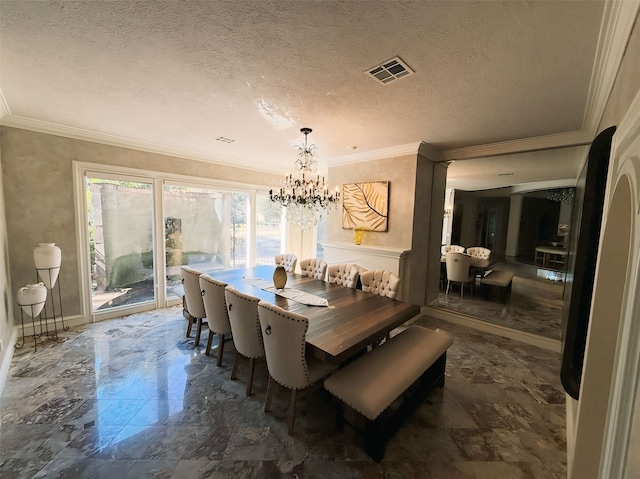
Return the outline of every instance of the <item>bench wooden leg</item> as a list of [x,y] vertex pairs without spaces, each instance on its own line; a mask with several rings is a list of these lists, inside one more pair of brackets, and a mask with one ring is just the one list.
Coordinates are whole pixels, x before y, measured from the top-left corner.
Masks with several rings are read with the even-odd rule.
[[336,430],[340,432],[344,431],[344,404],[340,401],[338,401],[336,415]]
[[379,462],[384,458],[385,450],[385,445],[387,436],[382,423],[379,418],[374,421],[367,421],[364,436],[364,447],[365,451],[374,461]]

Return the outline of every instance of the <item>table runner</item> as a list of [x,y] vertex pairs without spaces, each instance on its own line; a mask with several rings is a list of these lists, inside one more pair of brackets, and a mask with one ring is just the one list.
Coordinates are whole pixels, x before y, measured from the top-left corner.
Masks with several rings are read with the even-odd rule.
[[254,286],[264,290],[306,305],[313,306],[331,307],[325,298],[292,288],[288,288],[278,289],[274,287],[272,282],[258,278],[251,278],[243,277],[243,281]]

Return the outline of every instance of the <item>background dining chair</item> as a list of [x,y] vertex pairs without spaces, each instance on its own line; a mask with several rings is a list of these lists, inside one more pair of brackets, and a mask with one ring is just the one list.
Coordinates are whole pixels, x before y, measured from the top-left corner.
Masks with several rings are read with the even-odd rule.
[[318,258],[310,258],[301,260],[300,265],[301,273],[306,276],[321,280],[325,280],[327,269],[327,262],[322,259]]
[[489,258],[491,253],[491,249],[489,249],[482,247],[471,247],[466,249],[466,253],[472,257],[472,258],[481,259],[487,259]]
[[246,393],[248,397],[251,393],[255,367],[255,360],[264,358],[265,354],[258,314],[258,308],[259,298],[244,294],[231,286],[228,286],[225,291],[226,303],[236,352],[230,379],[236,379],[239,360],[241,356],[249,359],[250,366],[249,377],[247,382]]
[[207,356],[210,352],[213,336],[218,334],[219,338],[217,360],[217,366],[221,365],[224,346],[225,335],[231,332],[231,328],[225,300],[225,289],[228,284],[216,280],[206,274],[201,274],[199,280],[209,331],[209,336],[206,351]]
[[192,323],[195,322],[196,326],[196,334],[194,347],[198,347],[204,318],[206,318],[206,312],[204,308],[204,304],[199,282],[201,272],[186,266],[181,266],[180,270],[184,292],[184,304],[187,312],[191,319],[187,328],[187,337],[190,335]]
[[452,252],[448,252],[446,256],[447,284],[446,295],[448,295],[451,282],[461,283],[461,296],[463,299],[464,289],[464,284],[470,283],[472,291],[475,280],[475,276],[470,271],[471,256],[464,253]]
[[444,245],[441,250],[442,254],[445,254],[449,252],[455,252],[464,253],[465,251],[465,247],[458,245]]
[[384,270],[369,270],[361,274],[362,288],[364,292],[369,292],[394,299],[396,300],[400,284],[400,278],[392,272]]
[[297,390],[306,388],[329,375],[336,367],[331,363],[323,362],[305,354],[306,344],[305,338],[308,327],[308,318],[298,314],[284,310],[274,305],[261,301],[258,305],[259,318],[262,332],[267,364],[270,375],[265,403],[265,412],[270,410],[275,382],[291,390],[288,414],[288,429],[289,435],[293,433],[295,415],[296,395]]
[[340,263],[328,266],[328,275],[327,279],[329,283],[333,283],[354,289],[357,287],[360,274],[366,270],[366,269],[351,263]]
[[[471,247],[466,249],[466,254],[472,257],[472,262],[473,264],[473,260],[488,261],[491,254],[491,250],[483,247]],[[486,268],[477,268],[475,263],[470,266],[470,271],[476,279],[482,279],[486,272]],[[475,285],[475,279],[474,281],[474,287]]]
[[279,254],[275,256],[275,264],[284,266],[285,270],[288,272],[295,272],[297,261],[297,257],[290,253],[285,253],[283,254]]

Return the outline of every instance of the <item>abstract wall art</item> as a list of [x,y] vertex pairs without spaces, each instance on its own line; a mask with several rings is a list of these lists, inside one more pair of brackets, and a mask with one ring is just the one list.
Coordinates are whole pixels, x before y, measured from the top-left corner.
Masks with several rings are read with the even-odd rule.
[[367,231],[371,231],[388,232],[388,226],[389,181],[375,181],[377,182],[352,183],[343,185],[342,229],[359,229]]

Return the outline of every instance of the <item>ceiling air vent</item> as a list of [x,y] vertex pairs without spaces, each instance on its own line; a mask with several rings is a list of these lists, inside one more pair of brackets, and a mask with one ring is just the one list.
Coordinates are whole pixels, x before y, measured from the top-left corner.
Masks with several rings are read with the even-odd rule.
[[414,74],[414,71],[398,57],[395,57],[366,71],[366,73],[382,84],[387,84],[398,79]]

